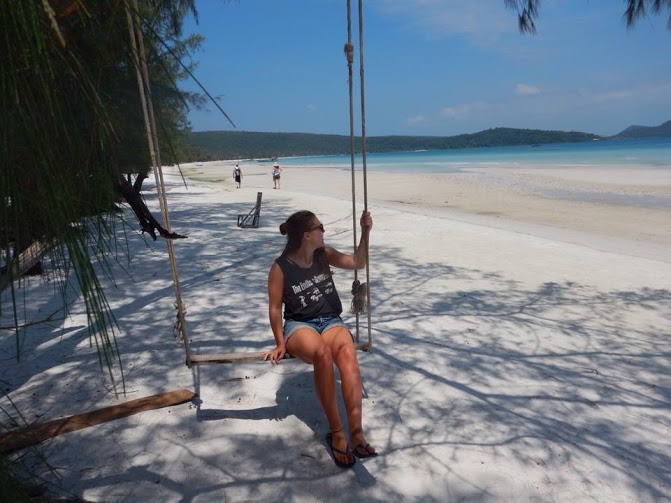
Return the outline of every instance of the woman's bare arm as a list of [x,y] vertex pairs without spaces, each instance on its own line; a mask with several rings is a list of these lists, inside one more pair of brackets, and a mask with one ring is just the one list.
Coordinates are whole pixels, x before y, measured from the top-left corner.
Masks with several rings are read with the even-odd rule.
[[366,263],[366,252],[369,242],[369,234],[373,225],[372,218],[369,212],[364,211],[360,219],[361,229],[361,235],[359,244],[353,254],[345,254],[331,247],[326,246],[325,251],[329,264],[335,267],[343,269],[361,269],[365,267]]
[[269,305],[268,309],[269,319],[276,345],[275,349],[263,353],[264,359],[266,360],[270,359],[272,363],[276,363],[283,358],[286,351],[283,334],[282,321],[282,299],[284,284],[284,279],[282,271],[277,263],[272,264],[268,277],[268,291]]

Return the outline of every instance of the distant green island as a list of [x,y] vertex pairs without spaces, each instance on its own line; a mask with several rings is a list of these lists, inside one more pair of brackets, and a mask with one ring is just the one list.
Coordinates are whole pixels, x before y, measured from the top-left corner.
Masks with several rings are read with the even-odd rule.
[[611,138],[625,139],[629,138],[634,139],[652,137],[671,137],[671,120],[657,126],[644,126],[634,125],[630,126],[621,132]]
[[[350,137],[345,135],[297,133],[233,131],[190,132],[186,139],[183,162],[231,159],[253,159],[298,156],[349,154],[350,150]],[[366,151],[372,153],[510,146],[521,145],[537,145],[557,143],[569,143],[608,139],[637,138],[660,136],[671,136],[671,120],[659,126],[631,126],[614,136],[605,137],[590,133],[508,128],[493,128],[475,133],[444,137],[436,136],[371,136],[366,138]],[[356,151],[360,150],[361,140],[356,136],[354,143]]]

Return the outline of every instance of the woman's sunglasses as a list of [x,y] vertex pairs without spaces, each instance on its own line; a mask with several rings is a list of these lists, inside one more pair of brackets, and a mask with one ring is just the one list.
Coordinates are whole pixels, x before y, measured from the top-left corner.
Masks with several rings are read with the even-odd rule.
[[311,232],[318,229],[322,232],[326,232],[325,231],[324,225],[320,223],[319,225],[314,227],[308,230]]

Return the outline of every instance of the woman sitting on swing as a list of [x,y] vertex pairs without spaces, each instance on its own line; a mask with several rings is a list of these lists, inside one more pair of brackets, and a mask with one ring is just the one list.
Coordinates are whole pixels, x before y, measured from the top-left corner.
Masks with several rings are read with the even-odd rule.
[[[363,212],[360,220],[361,240],[354,254],[345,254],[323,244],[324,226],[311,211],[300,211],[290,216],[280,227],[280,232],[288,238],[283,252],[272,265],[268,276],[269,318],[276,344],[274,349],[265,353],[263,358],[276,364],[288,353],[313,366],[316,393],[329,425],[327,442],[336,465],[342,468],[353,467],[357,458],[377,456],[376,451],[366,442],[362,427],[362,390],[360,372],[352,335],[340,317],[342,306],[331,276],[330,266],[345,269],[360,269],[365,267],[365,257],[372,220],[369,212]],[[339,369],[343,399],[346,410],[349,440],[345,435],[337,407],[334,363]],[[284,304],[284,326],[282,322],[282,304]]]

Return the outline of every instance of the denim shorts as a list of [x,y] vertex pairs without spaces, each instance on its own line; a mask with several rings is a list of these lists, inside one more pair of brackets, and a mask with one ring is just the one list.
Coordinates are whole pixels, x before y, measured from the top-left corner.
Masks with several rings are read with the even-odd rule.
[[329,329],[332,328],[341,326],[347,328],[340,316],[325,316],[303,321],[289,320],[285,320],[283,331],[285,343],[286,343],[290,336],[299,329],[304,328],[310,328],[320,334]]

